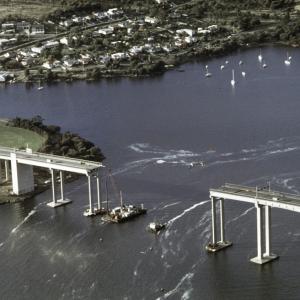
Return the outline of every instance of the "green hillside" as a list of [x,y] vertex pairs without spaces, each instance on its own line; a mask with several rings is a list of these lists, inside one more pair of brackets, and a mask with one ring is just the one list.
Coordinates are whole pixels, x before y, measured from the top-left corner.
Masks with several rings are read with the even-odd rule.
[[19,128],[6,126],[5,123],[0,121],[0,146],[16,148],[25,148],[27,144],[29,148],[33,149],[35,151],[39,149],[45,141],[45,138],[41,136],[34,132],[27,130]]

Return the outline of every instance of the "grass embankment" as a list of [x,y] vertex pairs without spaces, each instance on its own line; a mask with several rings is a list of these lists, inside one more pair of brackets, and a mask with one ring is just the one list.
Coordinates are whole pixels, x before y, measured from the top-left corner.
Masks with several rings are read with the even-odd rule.
[[6,147],[19,148],[26,148],[26,147],[28,143],[28,147],[36,151],[43,145],[46,139],[46,138],[36,133],[29,130],[14,127],[6,126],[6,122],[0,121],[0,146]]

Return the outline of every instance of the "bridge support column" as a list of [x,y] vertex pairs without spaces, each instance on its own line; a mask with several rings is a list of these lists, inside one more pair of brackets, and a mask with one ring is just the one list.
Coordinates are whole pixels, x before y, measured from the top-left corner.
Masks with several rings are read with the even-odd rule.
[[[16,155],[16,153],[11,153],[11,164],[12,184],[13,194],[18,195],[19,195],[32,192],[34,188],[33,167],[31,165],[27,165],[18,163]],[[8,161],[5,161],[5,168],[6,178],[10,177],[9,176]]]
[[225,236],[224,215],[224,199],[219,199],[220,209],[220,241],[217,241],[217,232],[216,211],[216,199],[213,197],[211,197],[211,201],[212,221],[212,242],[210,243],[206,246],[206,250],[210,252],[215,252],[228,247],[232,245],[232,243],[225,240]]
[[8,181],[10,177],[9,174],[9,161],[5,160],[5,177],[6,181]]
[[101,196],[101,192],[100,181],[99,175],[98,174],[96,178],[97,184],[97,201],[98,207],[97,207],[99,212],[103,211],[102,210]]
[[66,199],[64,197],[64,190],[63,173],[64,172],[60,171],[60,179],[61,195],[61,199],[57,199],[56,196],[56,181],[55,170],[53,169],[50,170],[51,174],[52,190],[52,197],[53,201],[46,204],[49,206],[54,208],[60,206],[65,205],[73,201]]
[[[273,260],[277,258],[277,256],[273,254],[271,254],[271,248],[270,229],[271,225],[270,221],[271,213],[271,208],[268,206],[263,206],[259,204],[256,204],[257,214],[257,256],[251,259],[250,261],[257,264],[264,264]],[[263,214],[265,214],[265,228],[264,226],[265,234],[265,252],[263,255],[263,225]]]
[[87,175],[88,179],[88,184],[89,200],[89,208],[84,212],[84,216],[94,216],[95,214],[93,201],[92,186],[92,177],[91,179],[92,175],[90,174]]

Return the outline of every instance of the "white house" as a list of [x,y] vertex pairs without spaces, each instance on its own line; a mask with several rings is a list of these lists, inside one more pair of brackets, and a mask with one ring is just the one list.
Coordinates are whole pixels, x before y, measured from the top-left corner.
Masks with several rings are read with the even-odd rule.
[[45,29],[43,24],[33,24],[31,27],[31,35],[41,35],[45,33]]
[[42,67],[48,69],[52,69],[53,68],[53,64],[49,62],[46,62],[42,64]]
[[40,47],[33,47],[32,46],[31,51],[35,53],[41,54],[41,53],[44,49],[46,47],[42,46]]
[[98,31],[99,34],[106,35],[112,34],[114,31],[114,27],[110,26],[108,26],[108,27],[100,29]]
[[143,46],[134,46],[130,48],[129,51],[131,55],[137,55],[137,54],[142,52],[143,50]]
[[158,19],[155,17],[145,16],[144,21],[147,23],[153,24],[157,24],[158,23]]
[[59,40],[60,43],[65,45],[68,46],[69,42],[68,43],[68,38],[64,37]]
[[190,29],[179,29],[175,31],[177,32],[175,33],[180,34],[185,34],[191,37],[194,35],[194,30]]
[[121,52],[117,53],[115,53],[111,54],[111,58],[114,60],[123,59],[127,58],[128,54],[127,56],[127,53]]
[[168,2],[167,0],[155,0],[156,3],[160,4],[164,4]]
[[59,45],[59,42],[57,41],[49,41],[44,45],[46,49],[47,48],[53,48]]

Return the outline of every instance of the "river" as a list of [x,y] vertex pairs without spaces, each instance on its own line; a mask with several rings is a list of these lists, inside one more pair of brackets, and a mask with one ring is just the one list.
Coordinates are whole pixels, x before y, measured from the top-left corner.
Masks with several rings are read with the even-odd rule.
[[[245,299],[298,299],[300,291],[299,278],[300,228],[296,213],[274,209],[272,216],[273,252],[279,255],[281,259],[261,267],[248,261],[256,255],[256,216],[254,207],[249,204],[225,201],[226,229],[227,239],[233,242],[233,247],[213,255],[206,254],[205,245],[211,240],[208,192],[210,187],[218,187],[226,182],[256,186],[271,181],[271,187],[278,190],[296,193],[300,192],[300,83],[300,51],[296,49],[265,47],[263,53],[267,68],[262,68],[257,59],[258,49],[253,49],[202,62],[182,65],[184,72],[170,71],[161,76],[142,80],[122,79],[89,83],[81,82],[51,85],[39,91],[35,88],[27,89],[22,85],[12,85],[0,89],[0,118],[42,116],[47,124],[60,125],[62,129],[78,133],[101,147],[107,159],[105,163],[113,170],[114,177],[127,202],[135,204],[143,203],[148,209],[148,213],[131,222],[120,225],[104,224],[99,217],[87,218],[81,215],[88,204],[86,177],[65,186],[66,194],[74,202],[68,206],[52,209],[45,205],[51,198],[50,190],[25,203],[0,206],[0,299]],[[168,229],[157,236],[146,232],[145,227],[153,220],[169,223]],[[230,85],[231,71],[234,67],[237,81],[235,88]],[[291,66],[284,65],[287,49],[292,57]],[[211,79],[204,77],[206,63],[212,75]],[[191,168],[190,163],[205,161],[204,167],[197,165]],[[117,205],[117,200],[112,197],[110,205]],[[224,71],[219,68],[228,59]],[[246,72],[246,78],[241,77],[241,70]],[[241,59],[245,64],[238,66]]]

